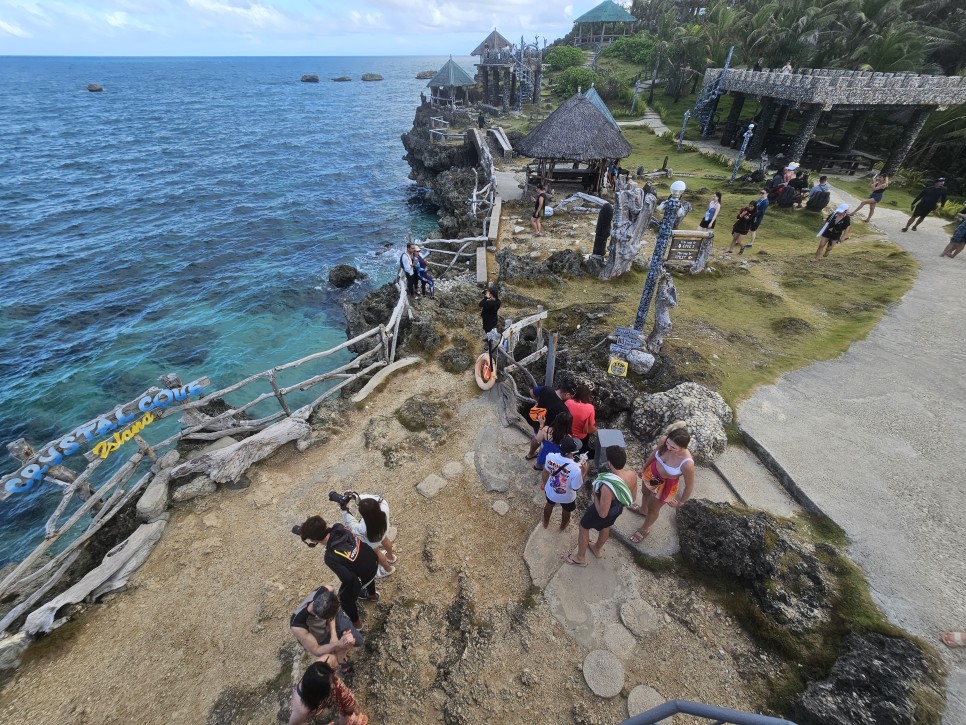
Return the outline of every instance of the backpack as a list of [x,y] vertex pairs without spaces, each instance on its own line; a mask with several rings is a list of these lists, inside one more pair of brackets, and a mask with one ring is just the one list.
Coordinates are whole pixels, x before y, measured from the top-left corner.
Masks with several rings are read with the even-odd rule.
[[787,185],[783,183],[776,186],[773,186],[769,189],[767,197],[770,202],[775,202],[783,193],[787,187]]
[[778,195],[778,206],[782,208],[787,208],[793,205],[797,195],[797,190],[790,186],[786,185]]
[[822,191],[811,196],[805,205],[806,210],[820,212],[830,203],[830,192],[826,191]]

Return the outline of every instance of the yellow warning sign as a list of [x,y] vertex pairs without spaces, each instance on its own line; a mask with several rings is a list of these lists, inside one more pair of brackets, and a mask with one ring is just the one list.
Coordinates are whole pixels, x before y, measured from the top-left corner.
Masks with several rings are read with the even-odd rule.
[[628,361],[621,359],[612,357],[609,362],[608,373],[611,375],[621,377],[626,377],[628,370]]

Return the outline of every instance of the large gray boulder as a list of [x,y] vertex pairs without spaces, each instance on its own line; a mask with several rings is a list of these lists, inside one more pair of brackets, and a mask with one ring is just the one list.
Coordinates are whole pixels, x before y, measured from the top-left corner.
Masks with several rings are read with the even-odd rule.
[[351,286],[355,281],[365,279],[366,275],[350,265],[339,264],[333,267],[330,271],[328,277],[329,283],[335,287],[340,288],[345,288]]
[[812,682],[793,704],[791,716],[799,725],[911,725],[929,720],[921,710],[923,703],[942,704],[943,683],[936,680],[926,654],[912,641],[875,634],[858,635],[854,633],[845,638],[844,652],[835,663],[828,678]]
[[660,436],[671,424],[684,423],[691,435],[691,442],[689,449],[698,463],[710,463],[726,449],[727,441],[724,425],[733,421],[732,410],[718,393],[695,383],[681,384],[665,392],[652,395],[643,395],[634,401],[630,424],[632,432],[642,441],[650,442]]
[[709,573],[730,575],[741,582],[749,591],[753,600],[764,613],[784,628],[796,634],[805,634],[830,616],[833,595],[832,578],[816,555],[815,546],[800,539],[792,525],[781,521],[764,512],[740,510],[727,503],[715,503],[701,499],[691,499],[677,511],[677,524],[682,556],[685,561]]
[[496,260],[499,266],[499,279],[501,283],[514,282],[521,282],[543,284],[561,285],[563,281],[558,275],[550,271],[546,264],[529,257],[515,255],[507,248],[497,253]]
[[555,274],[568,278],[578,278],[586,276],[587,269],[582,255],[573,250],[561,250],[552,253],[546,261],[546,268]]

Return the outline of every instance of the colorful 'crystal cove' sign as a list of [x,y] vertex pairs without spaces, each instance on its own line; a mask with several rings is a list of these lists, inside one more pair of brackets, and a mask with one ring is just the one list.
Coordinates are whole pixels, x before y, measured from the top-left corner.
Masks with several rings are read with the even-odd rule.
[[[158,391],[143,395],[140,399],[119,407],[113,411],[77,428],[70,434],[48,445],[25,463],[20,470],[3,478],[2,482],[7,493],[27,492],[37,481],[42,480],[51,467],[58,465],[66,458],[78,452],[83,445],[128,425],[141,413],[152,413],[152,421],[155,417],[151,411],[160,412],[172,404],[184,401],[188,396],[200,394],[209,383],[206,377],[177,388],[164,388]],[[143,417],[139,423],[147,424]],[[121,437],[128,432],[124,430]]]

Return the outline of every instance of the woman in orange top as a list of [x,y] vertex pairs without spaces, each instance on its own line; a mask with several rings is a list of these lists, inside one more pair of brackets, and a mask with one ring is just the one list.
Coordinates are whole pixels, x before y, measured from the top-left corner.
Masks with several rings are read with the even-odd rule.
[[572,417],[571,434],[581,442],[581,452],[589,451],[589,435],[597,431],[595,416],[595,409],[591,401],[590,389],[584,384],[577,384],[574,389],[572,398],[564,401]]
[[[680,507],[691,497],[694,484],[694,461],[687,447],[692,439],[686,428],[676,428],[660,438],[657,446],[647,459],[641,473],[643,484],[643,498],[641,506],[629,506],[627,509],[645,517],[644,524],[630,537],[631,543],[640,543],[650,532],[651,528],[658,518],[662,507],[666,504],[674,508]],[[679,500],[676,496],[682,475],[685,480],[685,489]]]

